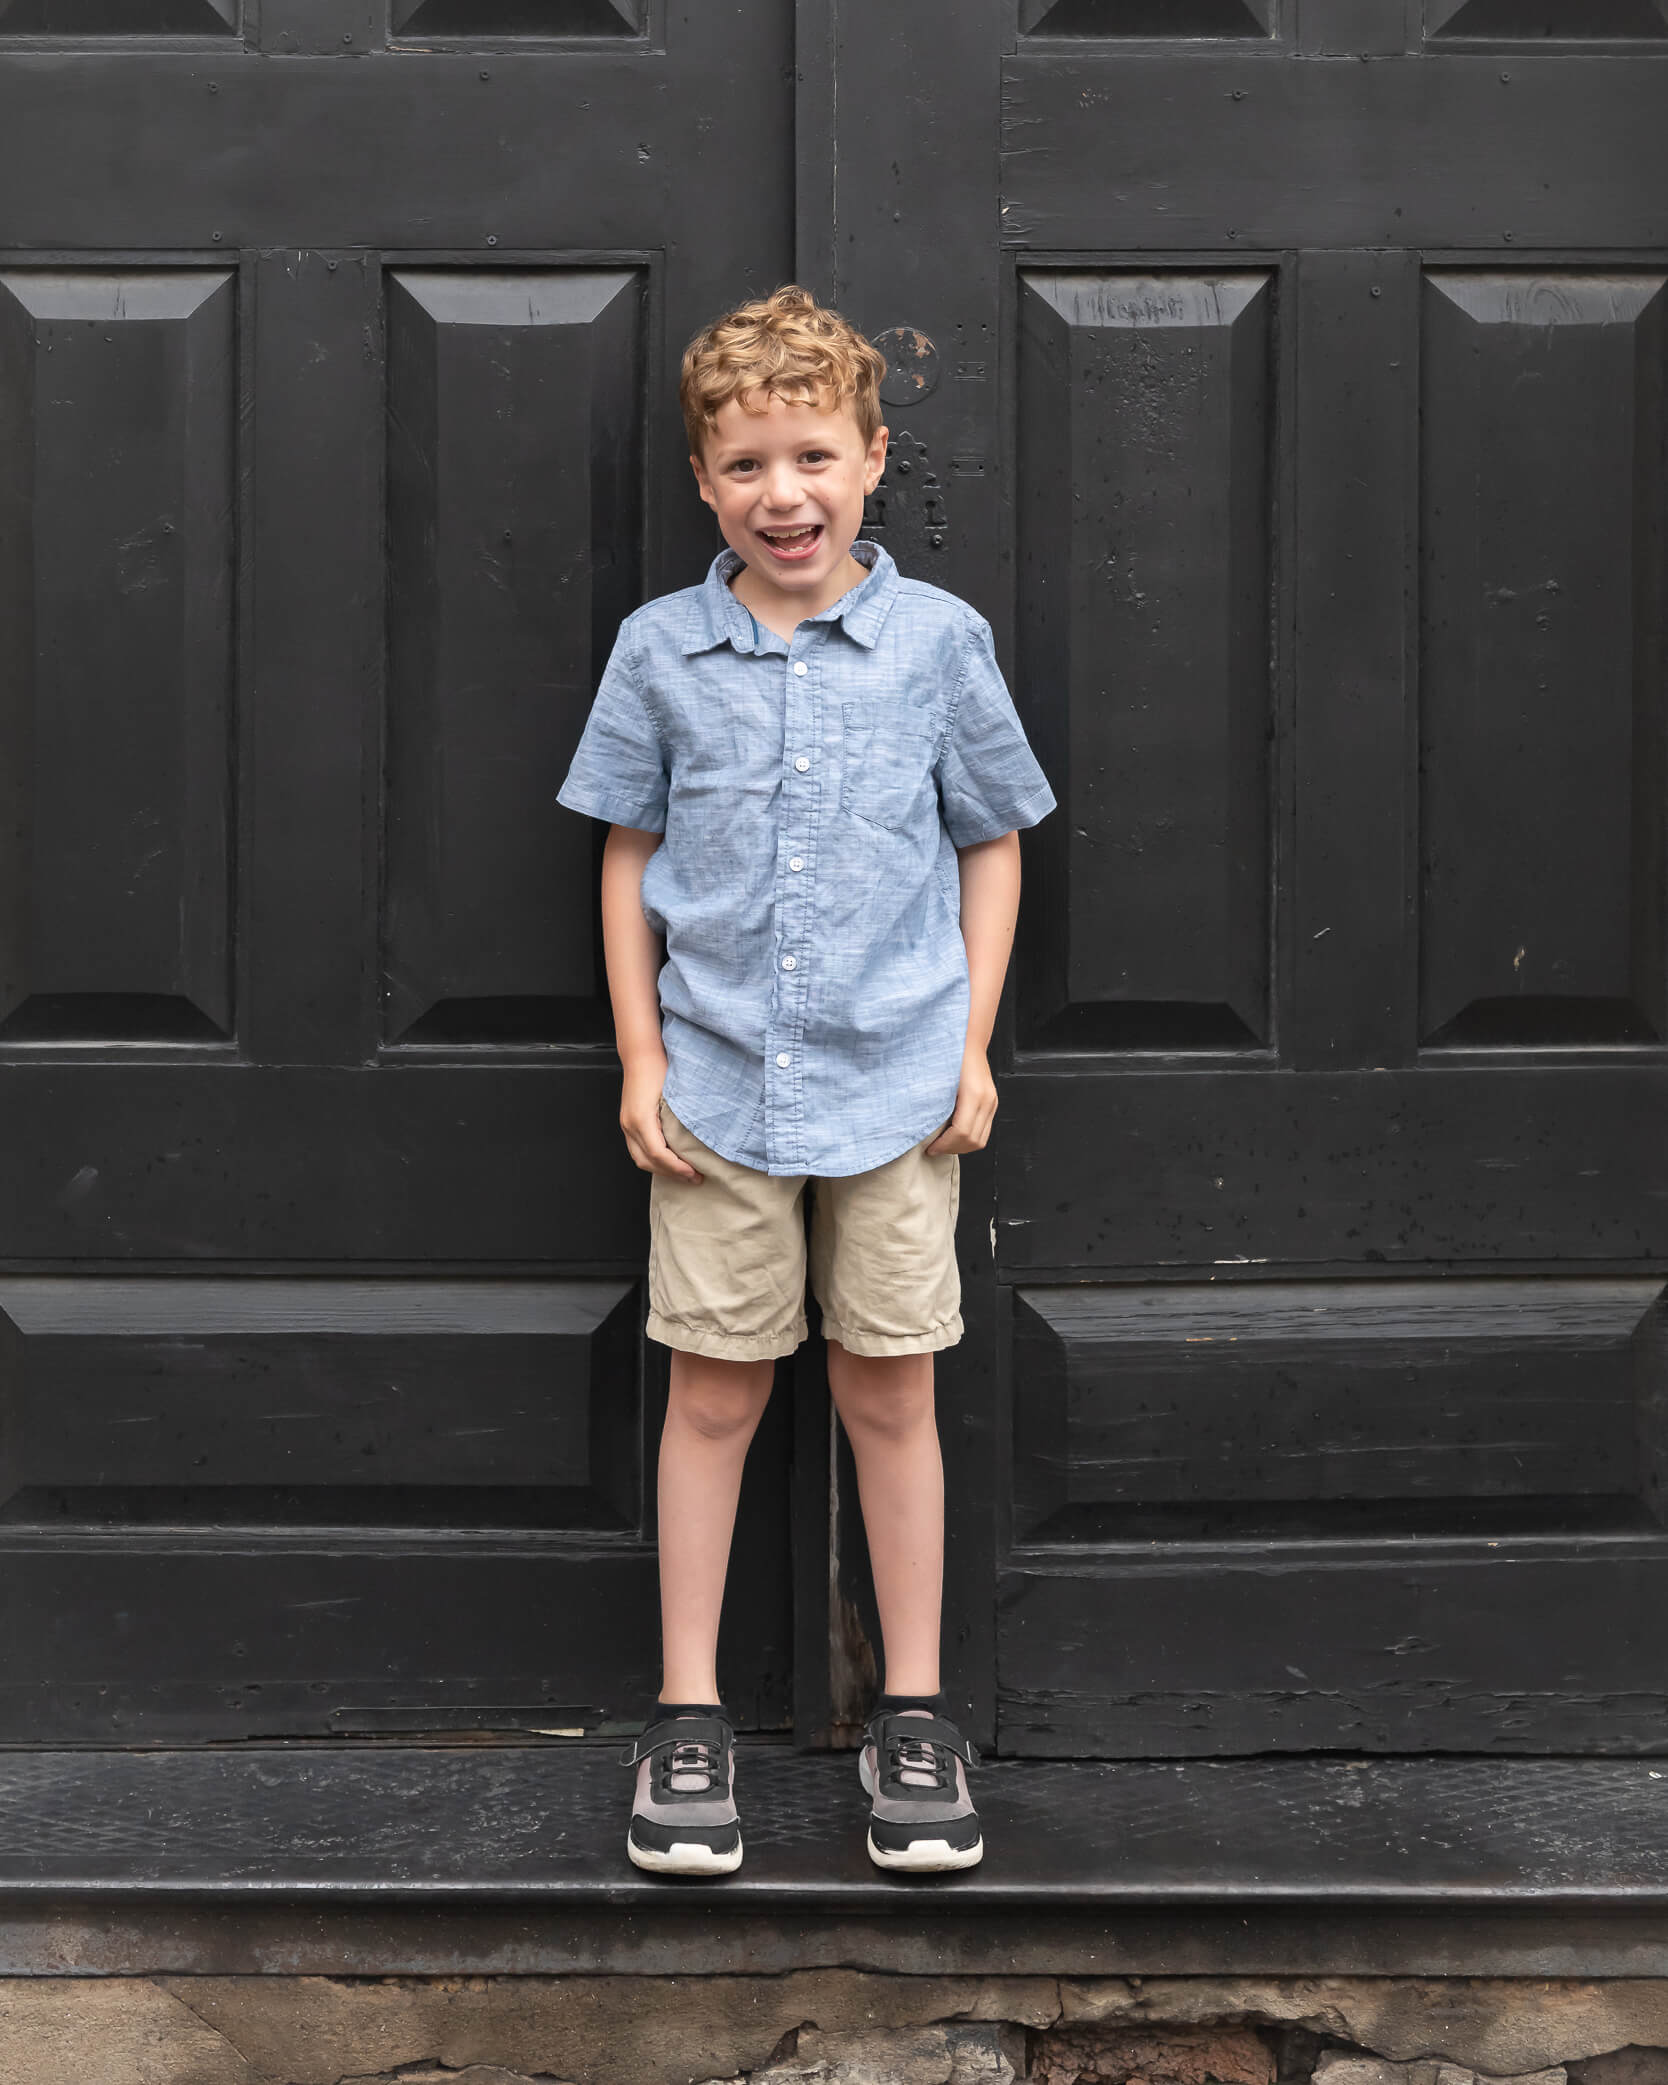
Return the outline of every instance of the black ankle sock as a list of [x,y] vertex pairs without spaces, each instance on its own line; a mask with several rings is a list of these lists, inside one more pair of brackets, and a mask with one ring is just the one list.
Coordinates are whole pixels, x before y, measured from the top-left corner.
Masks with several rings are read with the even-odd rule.
[[922,1695],[881,1693],[876,1704],[876,1713],[886,1712],[891,1713],[912,1709],[923,1709],[935,1715],[942,1715],[944,1711],[944,1695],[941,1691],[931,1696]]
[[658,1720],[666,1717],[727,1715],[722,1703],[694,1704],[656,1701],[649,1720]]

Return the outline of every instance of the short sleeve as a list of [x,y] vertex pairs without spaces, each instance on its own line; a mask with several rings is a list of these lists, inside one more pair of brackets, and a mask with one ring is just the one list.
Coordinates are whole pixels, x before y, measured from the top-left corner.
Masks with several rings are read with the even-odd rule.
[[944,823],[955,846],[967,847],[1037,823],[1055,807],[1055,797],[1028,743],[996,660],[990,626],[976,615],[969,620],[965,669],[939,761],[938,773]]
[[631,635],[622,629],[610,657],[579,744],[557,799],[566,808],[611,823],[659,833],[665,830],[669,780],[663,748],[639,689]]

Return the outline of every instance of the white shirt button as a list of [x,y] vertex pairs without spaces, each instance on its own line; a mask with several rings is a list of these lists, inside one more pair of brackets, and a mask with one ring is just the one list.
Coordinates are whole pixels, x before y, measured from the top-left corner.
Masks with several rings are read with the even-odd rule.
[[777,1054],[776,1061],[777,1066],[781,1068],[787,1068],[790,1064],[791,1060],[789,1054],[785,1052],[782,1052]]
[[783,957],[781,967],[787,971],[793,971],[797,966],[795,956],[788,955]]
[[808,757],[801,755],[794,760],[795,770],[802,773],[807,771],[810,765]]
[[789,859],[788,865],[791,871],[797,873],[802,871],[804,866],[802,858],[796,856]]
[[791,670],[797,676],[805,676],[809,669],[807,663],[803,661],[795,661]]

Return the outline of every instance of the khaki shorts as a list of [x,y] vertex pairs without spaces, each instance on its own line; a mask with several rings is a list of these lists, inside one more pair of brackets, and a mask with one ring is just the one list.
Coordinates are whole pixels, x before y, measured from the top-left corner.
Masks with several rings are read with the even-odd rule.
[[882,1166],[845,1178],[774,1177],[720,1157],[689,1131],[662,1101],[659,1116],[669,1146],[704,1175],[699,1185],[655,1174],[651,1182],[648,1337],[678,1350],[724,1359],[753,1360],[789,1355],[806,1336],[805,1291],[807,1260],[803,1197],[811,1187],[809,1271],[826,1335],[861,1357],[934,1352],[958,1342],[963,1330],[954,1237],[959,1195],[959,1158],[925,1155],[931,1136]]

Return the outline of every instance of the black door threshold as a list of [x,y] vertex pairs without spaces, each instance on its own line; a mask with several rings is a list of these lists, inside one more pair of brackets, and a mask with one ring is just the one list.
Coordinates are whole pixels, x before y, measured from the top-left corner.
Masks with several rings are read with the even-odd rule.
[[1219,1762],[988,1762],[973,1778],[988,1851],[979,1869],[943,1878],[900,1878],[875,1871],[864,1851],[865,1804],[852,1755],[807,1754],[742,1739],[737,1758],[746,1859],[734,1877],[700,1884],[644,1876],[627,1863],[623,1844],[631,1781],[613,1746],[395,1747],[350,1743],[169,1751],[11,1751],[0,1753],[0,1893],[15,1906],[29,1895],[398,1901],[525,1900],[535,1904],[919,1915],[929,1899],[962,1912],[1174,1910],[1188,1906],[1668,1911],[1668,1760],[1292,1758]]

